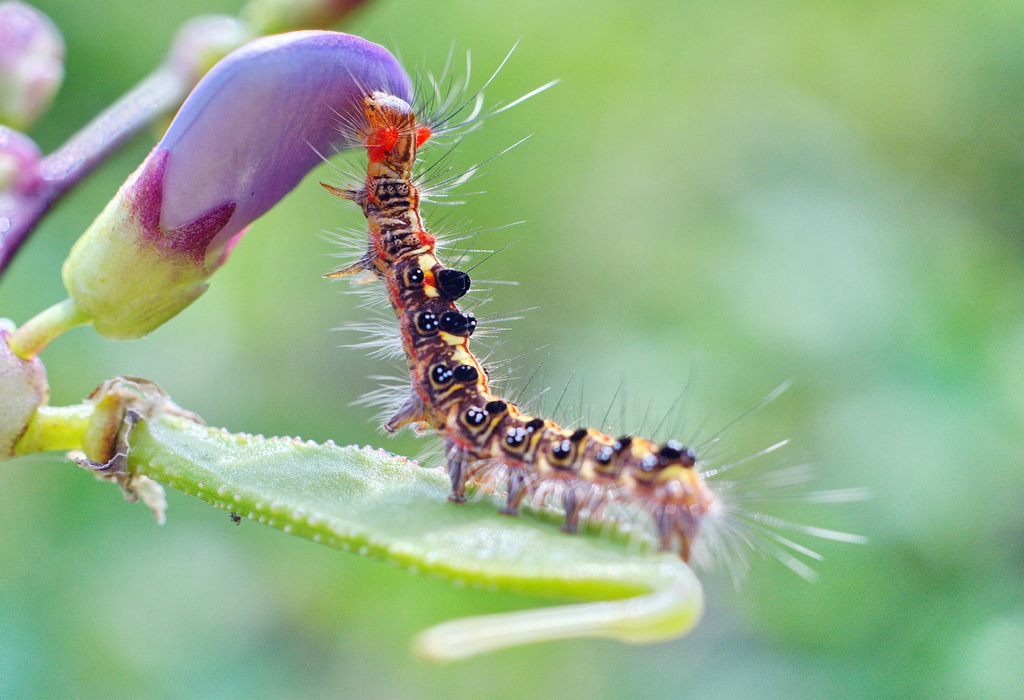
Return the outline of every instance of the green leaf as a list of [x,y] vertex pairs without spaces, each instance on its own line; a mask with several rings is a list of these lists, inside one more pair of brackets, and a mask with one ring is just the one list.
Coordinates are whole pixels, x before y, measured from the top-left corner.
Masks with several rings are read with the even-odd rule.
[[307,539],[386,561],[414,571],[480,588],[602,602],[570,605],[451,621],[425,631],[416,642],[419,653],[432,660],[452,660],[523,643],[583,636],[609,637],[636,644],[679,638],[696,624],[703,606],[702,590],[691,570],[673,555],[635,552],[623,541],[597,535],[570,536],[559,532],[555,523],[537,516],[502,517],[489,500],[458,505],[447,501],[448,481],[441,469],[428,469],[380,450],[232,433],[200,425],[181,417],[164,414],[139,424],[130,437],[129,470],[161,482],[224,509]]

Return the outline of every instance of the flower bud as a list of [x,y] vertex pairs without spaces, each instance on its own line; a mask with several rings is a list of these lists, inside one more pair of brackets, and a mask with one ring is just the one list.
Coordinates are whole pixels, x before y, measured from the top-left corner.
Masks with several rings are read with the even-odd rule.
[[0,123],[21,130],[27,129],[47,109],[63,78],[64,43],[61,35],[49,18],[31,6],[14,1],[0,3]]
[[[0,125],[0,199],[9,194],[17,196],[27,196],[32,194],[42,182],[39,167],[41,156],[39,149],[33,140],[23,134]],[[5,219],[4,213],[6,209],[5,202],[0,201],[0,239],[12,223]]]
[[38,358],[24,360],[12,351],[8,344],[8,338],[13,327],[6,319],[0,319],[0,459],[13,456],[15,445],[24,433],[37,409],[48,402],[49,392],[45,370]]
[[223,15],[204,15],[188,20],[176,33],[170,53],[169,60],[183,75],[188,76],[190,86],[195,83],[229,52],[255,37],[247,23],[234,17]]
[[144,336],[180,311],[205,291],[207,278],[221,265],[246,228],[291,190],[322,159],[319,154],[350,146],[338,126],[360,119],[364,92],[381,89],[406,99],[412,92],[408,77],[388,51],[359,37],[331,32],[307,31],[260,38],[229,54],[202,79],[184,103],[162,139],[72,249],[63,269],[63,279],[74,303],[106,337],[123,339]]
[[259,33],[273,33],[301,29],[325,28],[334,25],[351,12],[363,4],[366,0],[250,0],[240,12]]

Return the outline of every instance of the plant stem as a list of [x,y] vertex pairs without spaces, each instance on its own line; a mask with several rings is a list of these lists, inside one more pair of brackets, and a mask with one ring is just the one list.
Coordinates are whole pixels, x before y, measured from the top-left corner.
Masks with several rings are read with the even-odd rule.
[[82,449],[84,434],[95,409],[94,404],[85,403],[64,407],[41,406],[37,409],[26,431],[15,446],[15,453],[21,455],[48,451]]
[[41,184],[30,193],[23,195],[12,194],[0,199],[0,276],[42,217],[60,197],[133,136],[180,103],[192,84],[184,72],[166,64],[158,68],[74,135],[58,150],[42,159],[40,163]]
[[15,330],[9,337],[9,348],[22,359],[29,360],[37,356],[46,345],[55,338],[71,328],[90,323],[92,319],[78,308],[73,299],[68,298],[46,309]]
[[106,157],[134,135],[152,123],[155,119],[171,110],[183,99],[191,85],[185,76],[167,65],[159,67],[75,134],[60,148],[42,160],[41,173],[45,180],[50,183],[58,196],[98,165]]

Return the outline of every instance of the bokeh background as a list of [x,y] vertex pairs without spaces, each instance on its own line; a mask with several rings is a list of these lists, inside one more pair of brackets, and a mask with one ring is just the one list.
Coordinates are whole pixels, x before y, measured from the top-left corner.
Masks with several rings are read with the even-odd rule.
[[[538,364],[557,395],[575,370],[569,410],[600,416],[621,384],[625,430],[649,414],[661,418],[694,373],[684,433],[726,425],[787,378],[794,388],[729,432],[726,450],[740,456],[790,437],[779,463],[818,465],[818,488],[872,487],[870,502],[790,510],[794,519],[869,535],[867,547],[824,543],[819,583],[808,584],[774,561],[759,561],[739,592],[722,576],[707,574],[708,612],[700,628],[679,642],[638,648],[602,641],[573,641],[515,650],[443,668],[412,660],[407,645],[417,630],[450,617],[520,608],[537,602],[452,587],[272,531],[172,492],[167,526],[53,454],[3,463],[0,493],[0,697],[943,697],[1010,698],[1023,693],[1024,431],[1024,9],[1017,3],[714,2],[525,0],[513,3],[376,1],[343,27],[399,51],[410,69],[439,70],[451,48],[472,52],[477,86],[518,39],[521,45],[486,96],[504,102],[556,77],[557,88],[492,120],[458,147],[454,167],[469,167],[531,133],[530,141],[486,166],[461,207],[427,212],[441,231],[528,223],[480,235],[473,245],[492,249],[516,243],[476,269],[473,276],[517,280],[519,287],[496,287],[483,315],[537,307],[501,336],[499,358],[523,354],[513,388]],[[117,344],[78,328],[44,352],[56,404],[76,402],[102,380],[120,373],[151,378],[210,423],[238,430],[378,445],[413,456],[423,444],[408,436],[387,442],[354,399],[374,386],[381,364],[342,344],[356,340],[330,329],[367,318],[354,299],[319,277],[336,263],[323,233],[361,225],[360,214],[321,192],[322,169],[256,225],[198,303],[144,340]],[[197,13],[238,11],[239,0],[180,0],[174,3],[37,1],[64,31],[68,47],[66,87],[32,135],[49,151],[158,63],[178,25]],[[155,141],[141,136],[55,209],[0,284],[0,313],[20,323],[63,296],[58,270],[68,248]]]

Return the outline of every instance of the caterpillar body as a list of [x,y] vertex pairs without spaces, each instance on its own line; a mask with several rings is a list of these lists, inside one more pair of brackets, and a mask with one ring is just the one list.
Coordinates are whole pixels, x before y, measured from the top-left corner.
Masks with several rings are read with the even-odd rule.
[[674,440],[659,445],[650,440],[629,436],[616,439],[596,429],[565,429],[551,420],[530,416],[489,390],[489,375],[468,347],[477,323],[472,314],[462,314],[454,304],[471,288],[468,274],[444,267],[436,256],[435,237],[426,231],[419,210],[420,192],[412,176],[417,150],[430,136],[429,127],[419,124],[410,105],[396,97],[375,91],[364,99],[367,128],[364,137],[369,163],[364,187],[352,190],[324,187],[361,207],[368,221],[368,251],[356,264],[329,275],[336,277],[368,270],[382,280],[399,323],[413,390],[403,405],[383,426],[390,433],[407,424],[437,432],[444,442],[452,501],[463,502],[468,481],[487,486],[497,466],[507,474],[507,497],[502,512],[515,515],[526,496],[557,490],[565,513],[563,531],[577,532],[582,512],[591,512],[614,493],[616,499],[633,501],[653,516],[661,546],[687,559],[702,518],[716,500],[697,472],[695,452]]
[[[808,579],[814,573],[790,552],[818,558],[814,552],[783,537],[772,529],[789,527],[814,536],[859,542],[853,535],[793,524],[739,508],[705,483],[694,450],[674,440],[661,443],[635,436],[614,437],[594,428],[571,429],[529,413],[490,390],[488,373],[469,348],[477,323],[473,315],[461,313],[455,303],[470,290],[471,281],[467,273],[445,267],[437,257],[435,236],[427,231],[419,210],[420,191],[413,174],[418,149],[433,135],[430,125],[420,122],[410,104],[394,96],[377,91],[364,97],[365,124],[358,131],[369,157],[365,181],[357,188],[343,189],[323,184],[333,194],[357,203],[368,221],[367,250],[355,264],[327,276],[340,277],[368,271],[383,282],[397,320],[413,389],[383,426],[390,433],[408,424],[421,431],[432,430],[442,439],[452,501],[464,502],[468,483],[486,491],[507,490],[502,512],[514,516],[525,502],[537,504],[555,501],[564,513],[563,531],[577,533],[583,518],[599,519],[611,502],[647,515],[656,529],[658,545],[688,561],[701,528],[708,519],[717,525],[709,535],[722,550],[748,548],[767,552]],[[832,493],[829,500],[850,500]]]

